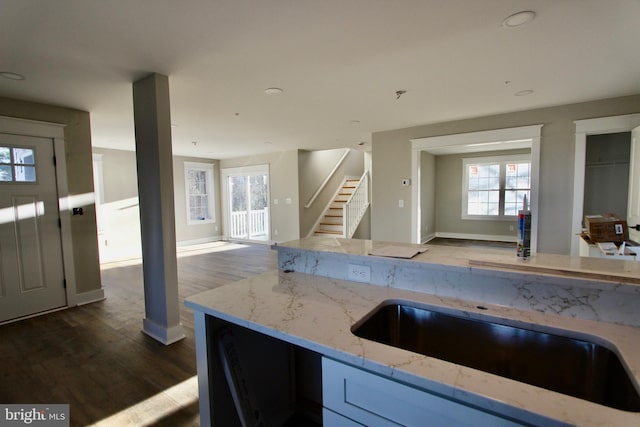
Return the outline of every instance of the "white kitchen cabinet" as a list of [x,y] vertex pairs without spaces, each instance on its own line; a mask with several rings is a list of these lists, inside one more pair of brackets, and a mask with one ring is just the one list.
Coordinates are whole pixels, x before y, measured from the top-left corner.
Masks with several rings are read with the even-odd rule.
[[364,425],[347,418],[328,409],[324,407],[323,412],[323,426],[348,427],[368,427]]
[[361,425],[386,427],[409,426],[471,426],[475,427],[518,426],[523,424],[468,406],[445,397],[412,387],[396,381],[326,358],[322,359],[324,422],[324,427],[336,427],[353,424],[346,423],[341,419],[333,418],[333,413],[327,418],[327,413],[332,411],[355,422],[355,426]]

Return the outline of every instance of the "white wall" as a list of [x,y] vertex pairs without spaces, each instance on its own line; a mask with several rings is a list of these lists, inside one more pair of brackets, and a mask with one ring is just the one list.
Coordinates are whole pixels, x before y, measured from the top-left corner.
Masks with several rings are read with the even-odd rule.
[[[136,153],[131,151],[107,149],[94,147],[93,153],[101,155],[103,175],[103,204],[100,208],[101,222],[103,230],[98,237],[101,261],[104,262],[140,256],[141,252],[140,222],[138,196],[136,160]],[[216,219],[215,223],[188,225],[186,219],[186,202],[185,193],[184,162],[214,163],[214,174],[218,168],[218,160],[173,156],[175,220],[177,244],[184,244],[218,240],[221,227],[219,177],[214,178]]]

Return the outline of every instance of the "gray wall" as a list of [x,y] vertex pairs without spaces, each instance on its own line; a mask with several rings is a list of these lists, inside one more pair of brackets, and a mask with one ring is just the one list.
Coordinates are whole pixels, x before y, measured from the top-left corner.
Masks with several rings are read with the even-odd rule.
[[[64,130],[68,188],[70,196],[92,194],[94,190],[93,186],[90,117],[88,112],[71,109],[4,98],[0,98],[0,115],[19,118],[63,124],[67,126]],[[95,205],[83,206],[84,215],[71,217],[71,231],[77,294],[92,291],[101,288],[96,226]]]
[[[178,243],[184,243],[201,240],[217,240],[221,235],[222,228],[221,193],[219,166],[219,160],[214,160],[190,157],[174,156],[173,161],[175,209],[176,237]],[[187,224],[187,217],[184,163],[186,162],[206,163],[214,165],[213,178],[213,185],[215,190],[214,209],[215,221],[210,223],[192,224]]]
[[[411,188],[401,186],[401,178],[411,177],[411,139],[418,138],[532,125],[542,124],[540,171],[539,222],[538,251],[565,254],[570,253],[573,185],[573,168],[575,133],[574,120],[636,113],[640,112],[640,95],[623,97],[495,115],[463,120],[425,125],[374,133],[372,139],[373,160],[372,239],[379,240],[411,242]],[[398,208],[398,199],[405,199],[405,208]]]
[[511,154],[531,154],[529,149],[522,150],[497,151],[436,156],[436,184],[435,209],[436,223],[435,227],[436,233],[454,233],[466,235],[485,235],[498,237],[507,236],[516,237],[516,231],[509,229],[516,225],[516,220],[510,221],[470,220],[461,218],[462,200],[463,158],[497,156]]
[[[268,164],[270,168],[270,191],[271,239],[278,242],[299,239],[299,217],[298,174],[298,150],[291,150],[282,152],[220,160],[220,169]],[[287,198],[291,198],[291,204],[284,203]],[[278,204],[273,203],[273,199],[278,199]]]
[[136,157],[135,152],[122,150],[107,149],[94,147],[93,153],[102,155],[103,169],[103,178],[104,184],[103,193],[104,203],[111,203],[126,199],[134,198],[138,196],[136,161]]
[[421,244],[427,241],[435,236],[436,228],[436,199],[437,189],[436,166],[436,156],[430,153],[424,151],[420,153],[420,171],[421,211]]
[[[219,237],[221,224],[219,172],[219,162],[215,160],[180,156],[173,156],[173,168],[176,239],[177,243],[187,243],[193,241],[215,240]],[[104,190],[104,204],[117,207],[118,215],[111,214],[106,222],[111,228],[126,227],[128,233],[139,233],[139,208],[137,202],[132,202],[136,205],[128,204],[124,210],[117,202],[138,197],[136,161],[136,153],[131,151],[107,149],[95,147],[92,152],[102,155]],[[191,225],[187,225],[184,167],[184,162],[194,162],[214,164],[215,211],[216,221],[212,223]],[[139,235],[129,236],[130,243],[139,245]],[[130,224],[138,222],[138,228],[131,229]],[[120,233],[124,232],[125,228],[121,228]]]
[[324,189],[309,208],[304,207],[345,152],[343,149],[313,151],[299,150],[298,155],[299,165],[298,169],[300,224],[300,236],[305,237],[311,231],[313,226],[328,204],[345,176],[353,176],[360,177],[364,171],[364,153],[356,150],[350,150],[348,155]]
[[589,215],[609,213],[615,213],[622,218],[626,218],[629,186],[629,176],[631,133],[626,132],[612,134],[592,135],[587,136],[586,147],[585,174],[585,186],[583,210],[583,215]]

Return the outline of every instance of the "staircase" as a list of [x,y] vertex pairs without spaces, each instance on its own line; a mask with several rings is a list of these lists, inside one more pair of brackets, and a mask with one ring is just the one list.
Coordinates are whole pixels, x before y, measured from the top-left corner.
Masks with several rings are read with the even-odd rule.
[[[318,236],[352,237],[355,230],[368,206],[368,175],[366,172],[360,179],[354,178],[345,178],[332,200],[325,210],[322,216],[313,231],[313,235]],[[345,231],[345,224],[348,226]]]
[[346,179],[343,183],[340,189],[329,206],[325,211],[321,220],[314,232],[314,235],[319,236],[327,235],[342,236],[344,235],[344,206],[354,192],[359,181],[358,179]]

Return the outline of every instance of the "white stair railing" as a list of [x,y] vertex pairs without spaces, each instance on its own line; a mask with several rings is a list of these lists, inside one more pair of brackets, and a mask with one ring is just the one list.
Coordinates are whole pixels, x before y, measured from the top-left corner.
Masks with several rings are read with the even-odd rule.
[[368,171],[365,171],[358,183],[353,193],[343,207],[343,237],[347,238],[351,238],[355,232],[369,205],[369,188]]

